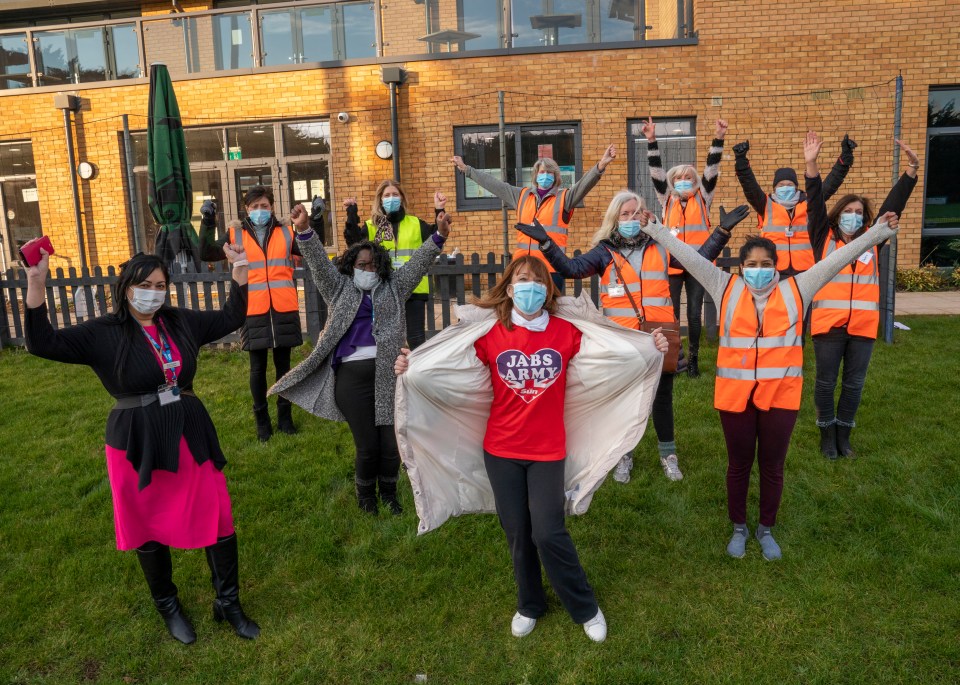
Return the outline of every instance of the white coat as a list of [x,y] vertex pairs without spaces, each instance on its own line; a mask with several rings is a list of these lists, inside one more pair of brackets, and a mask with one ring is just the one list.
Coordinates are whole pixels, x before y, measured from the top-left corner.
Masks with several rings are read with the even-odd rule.
[[[419,522],[418,535],[436,528],[453,515],[496,511],[493,495],[483,462],[483,440],[493,394],[490,370],[478,358],[473,344],[497,323],[494,310],[462,305],[457,311],[459,321],[410,353],[408,369],[396,385],[395,421],[399,450],[412,486]],[[557,315],[575,325],[583,334],[580,351],[568,364],[565,406],[567,453],[565,468],[566,511],[571,514],[583,514],[609,471],[638,443],[646,428],[664,357],[655,347],[651,335],[619,326],[600,314],[584,294],[579,299],[561,297]],[[531,430],[550,430],[550,426],[530,426]]]

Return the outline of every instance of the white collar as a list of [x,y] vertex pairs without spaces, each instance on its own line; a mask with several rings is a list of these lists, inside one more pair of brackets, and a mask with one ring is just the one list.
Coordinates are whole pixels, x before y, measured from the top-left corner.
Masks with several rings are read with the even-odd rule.
[[545,331],[549,322],[549,315],[546,310],[542,310],[539,316],[532,320],[525,319],[515,308],[511,309],[511,321],[513,325],[522,327],[535,332],[541,332]]

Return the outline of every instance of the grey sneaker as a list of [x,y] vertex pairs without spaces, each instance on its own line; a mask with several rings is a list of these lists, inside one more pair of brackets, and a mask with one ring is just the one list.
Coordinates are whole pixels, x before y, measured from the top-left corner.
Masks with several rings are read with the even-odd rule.
[[745,557],[745,548],[747,539],[749,535],[749,530],[745,525],[741,526],[735,525],[733,534],[727,546],[727,552],[729,556],[739,559]]
[[661,457],[660,461],[667,479],[673,481],[677,481],[682,480],[683,475],[679,468],[677,455],[672,454],[665,457]]
[[538,619],[526,617],[518,612],[513,617],[511,623],[511,631],[514,637],[523,637],[533,631]]
[[761,546],[763,557],[769,561],[778,560],[782,558],[782,553],[780,547],[773,537],[769,527],[759,526],[755,535]]
[[614,481],[625,484],[630,482],[630,475],[633,465],[632,457],[629,455],[624,455],[614,469],[613,477]]

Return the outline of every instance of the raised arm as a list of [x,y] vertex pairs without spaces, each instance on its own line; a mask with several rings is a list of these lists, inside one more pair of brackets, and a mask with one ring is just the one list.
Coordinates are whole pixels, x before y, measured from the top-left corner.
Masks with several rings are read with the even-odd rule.
[[484,172],[479,171],[464,163],[460,156],[454,156],[451,160],[457,170],[500,199],[510,208],[516,209],[523,188],[512,186]]
[[854,159],[853,150],[857,147],[857,143],[851,139],[846,133],[841,143],[841,153],[828,175],[823,183],[823,199],[826,201],[835,194],[842,184],[846,177],[853,163]]
[[420,232],[422,241],[426,240],[437,231],[437,225],[436,220],[441,214],[445,212],[445,207],[447,200],[446,195],[441,191],[437,190],[434,195],[435,223],[429,223],[420,218]]
[[818,261],[822,254],[824,245],[829,234],[829,227],[827,221],[827,213],[823,189],[823,183],[819,175],[812,177],[805,175],[804,177],[807,200],[807,225],[814,256]]
[[891,211],[879,217],[875,225],[854,240],[835,251],[808,270],[794,277],[805,308],[811,302],[814,295],[846,265],[852,262],[869,249],[887,240],[898,232],[898,216]]
[[878,216],[890,211],[895,213],[899,216],[903,211],[917,183],[917,172],[919,168],[919,159],[912,149],[901,141],[896,141],[907,157],[908,162],[907,169],[890,191],[878,211]]
[[302,205],[298,205],[291,211],[291,218],[296,234],[296,240],[305,263],[322,297],[327,300],[332,293],[345,277],[329,259],[321,237],[314,231],[309,229],[307,214]]
[[705,202],[708,209],[711,205],[718,179],[720,163],[722,159],[724,140],[728,127],[727,121],[719,118],[716,122],[715,135],[708,152],[701,180],[701,186]]
[[342,204],[346,214],[345,226],[343,235],[347,247],[367,239],[368,235],[365,223],[360,218],[355,198],[346,198]]
[[767,197],[755,176],[747,156],[750,146],[749,141],[744,141],[733,146],[735,158],[735,173],[743,191],[746,200],[761,217],[766,210]]
[[668,186],[666,179],[666,174],[656,139],[654,123],[651,116],[642,125],[641,131],[647,140],[648,145],[647,152],[649,173],[661,210],[665,209],[666,205]]
[[406,264],[401,268],[393,272],[393,277],[398,295],[404,300],[411,294],[416,286],[428,272],[437,257],[442,251],[443,245],[450,232],[451,219],[444,211],[437,218],[437,232],[430,236],[414,253]]
[[246,253],[236,249],[228,244],[223,247],[226,258],[232,267],[232,277],[230,293],[220,310],[206,311],[180,309],[179,312],[190,327],[195,341],[201,346],[220,339],[241,327],[246,319],[248,264]]
[[200,256],[203,261],[220,261],[226,259],[222,247],[226,242],[228,238],[217,239],[216,234],[217,227],[216,222],[217,204],[212,200],[208,199],[203,202],[200,209],[201,221],[199,240]]
[[582,203],[587,194],[596,186],[609,163],[615,159],[617,155],[615,145],[611,144],[607,148],[599,162],[569,188],[565,196],[564,208],[564,219],[568,222],[575,207]]

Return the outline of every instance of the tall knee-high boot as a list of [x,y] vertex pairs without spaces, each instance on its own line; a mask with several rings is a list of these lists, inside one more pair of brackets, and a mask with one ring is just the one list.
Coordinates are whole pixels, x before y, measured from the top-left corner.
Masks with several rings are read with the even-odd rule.
[[156,544],[137,549],[137,556],[152,596],[155,606],[163,619],[171,636],[185,644],[190,644],[196,641],[196,633],[189,619],[184,612],[178,600],[177,588],[172,579],[172,563],[169,546]]
[[237,535],[233,534],[206,548],[206,556],[211,572],[212,583],[217,596],[213,603],[213,616],[216,622],[228,621],[238,636],[248,639],[255,639],[260,633],[260,627],[245,615],[239,600],[238,563]]

